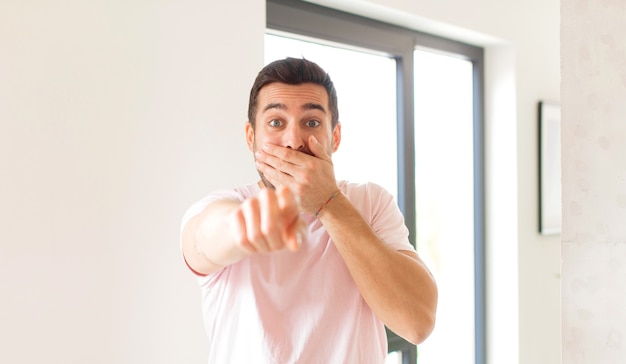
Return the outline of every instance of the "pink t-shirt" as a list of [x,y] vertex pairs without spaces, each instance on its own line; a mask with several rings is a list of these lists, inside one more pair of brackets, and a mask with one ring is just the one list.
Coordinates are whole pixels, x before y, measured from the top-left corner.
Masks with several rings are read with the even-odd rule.
[[[198,277],[202,297],[204,321],[209,341],[209,363],[384,363],[387,351],[386,329],[362,298],[343,260],[320,221],[311,214],[302,214],[309,229],[300,250],[252,255],[211,275]],[[408,240],[408,230],[404,224],[404,219],[391,194],[376,184],[357,184],[340,182],[338,186],[383,240],[394,249],[414,251]],[[225,198],[241,200],[257,195],[260,189],[257,183],[230,190],[213,193],[192,206],[183,217],[183,225],[213,201]]]

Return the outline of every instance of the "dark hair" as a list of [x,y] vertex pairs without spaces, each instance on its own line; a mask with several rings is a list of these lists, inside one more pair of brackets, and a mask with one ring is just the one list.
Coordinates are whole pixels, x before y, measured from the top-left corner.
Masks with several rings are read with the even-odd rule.
[[313,62],[305,59],[293,58],[288,58],[275,61],[267,65],[259,72],[251,89],[250,94],[248,112],[248,119],[254,129],[258,102],[258,96],[260,91],[264,86],[274,82],[278,82],[293,85],[298,85],[306,83],[314,83],[322,86],[327,90],[333,130],[338,123],[339,118],[337,97],[334,85],[330,77],[320,66]]

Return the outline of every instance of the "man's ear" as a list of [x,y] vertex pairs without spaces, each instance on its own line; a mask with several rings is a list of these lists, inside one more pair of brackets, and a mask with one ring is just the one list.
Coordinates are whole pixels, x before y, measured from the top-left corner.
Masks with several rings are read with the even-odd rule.
[[250,122],[248,121],[245,126],[246,140],[249,149],[252,153],[254,150],[254,130]]
[[341,138],[341,123],[337,123],[337,124],[333,130],[333,152],[334,154],[337,150],[340,144]]

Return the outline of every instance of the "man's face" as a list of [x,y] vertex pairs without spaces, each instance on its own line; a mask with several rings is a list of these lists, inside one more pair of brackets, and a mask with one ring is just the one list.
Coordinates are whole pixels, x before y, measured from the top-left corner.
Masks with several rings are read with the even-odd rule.
[[[274,82],[263,87],[260,91],[258,97],[255,129],[247,122],[246,127],[246,133],[248,148],[253,152],[267,144],[272,144],[300,151],[309,155],[313,155],[308,144],[309,136],[313,135],[325,149],[326,153],[330,155],[337,150],[340,140],[340,124],[332,129],[332,119],[328,105],[328,94],[323,86],[310,83],[295,85]],[[260,173],[262,180],[267,187],[275,187]]]

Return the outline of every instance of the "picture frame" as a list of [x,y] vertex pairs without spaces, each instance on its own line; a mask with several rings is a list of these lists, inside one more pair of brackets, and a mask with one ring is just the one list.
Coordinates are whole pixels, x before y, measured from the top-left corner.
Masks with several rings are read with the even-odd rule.
[[538,103],[539,139],[539,232],[544,235],[560,234],[561,230],[561,113],[560,104],[556,102],[541,101]]

